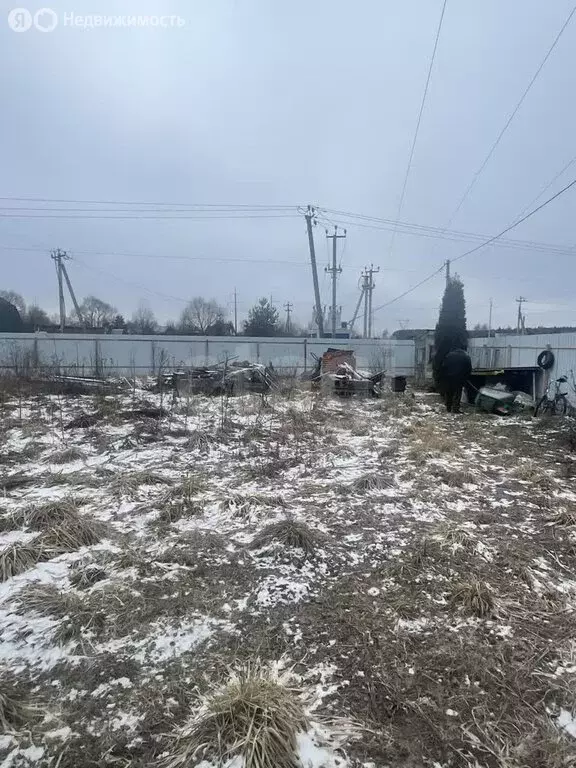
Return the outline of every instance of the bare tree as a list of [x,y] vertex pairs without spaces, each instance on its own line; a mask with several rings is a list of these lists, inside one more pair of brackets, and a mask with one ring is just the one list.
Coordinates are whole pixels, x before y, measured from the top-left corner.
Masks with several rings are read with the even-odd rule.
[[111,324],[117,313],[117,309],[108,303],[94,296],[86,296],[80,306],[82,317],[88,326],[93,328],[102,327]]
[[141,304],[133,315],[129,327],[130,332],[145,335],[150,335],[156,333],[158,329],[158,323],[152,310],[144,304]]
[[49,326],[51,323],[48,314],[40,307],[34,304],[29,306],[23,317],[24,323],[32,330],[44,326]]
[[22,295],[12,290],[0,290],[0,297],[12,304],[17,308],[21,315],[25,314],[26,309],[26,305]]
[[195,334],[208,335],[211,329],[225,323],[225,310],[217,303],[215,299],[207,300],[201,297],[196,297],[190,301],[181,314],[178,326],[181,332]]

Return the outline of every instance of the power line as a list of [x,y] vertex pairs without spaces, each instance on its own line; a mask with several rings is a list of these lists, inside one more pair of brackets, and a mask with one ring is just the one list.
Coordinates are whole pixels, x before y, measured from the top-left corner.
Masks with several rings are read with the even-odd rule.
[[51,215],[48,213],[14,214],[0,214],[0,218],[11,219],[17,219],[21,218],[30,219],[54,219],[99,220],[103,219],[124,220],[154,219],[169,220],[212,220],[235,219],[260,219],[283,218],[298,218],[298,213],[285,213],[273,214],[269,213],[233,214],[205,216],[200,216],[186,215],[180,216],[153,214],[142,214],[138,211],[133,216],[97,215],[73,215],[63,214]]
[[[405,222],[390,220],[353,213],[332,211],[342,215],[335,223],[344,226],[355,226],[377,230],[390,231],[395,224],[399,226],[398,233],[406,235],[445,240],[452,242],[467,241],[484,241],[488,235],[454,230],[445,230],[441,228]],[[572,245],[564,246],[547,242],[510,239],[503,239],[498,245],[507,248],[516,248],[522,250],[533,250],[561,255],[574,255],[574,249]],[[361,220],[354,222],[353,217]]]
[[541,190],[522,210],[518,215],[518,217],[522,217],[553,185],[576,161],[576,154],[565,164]]
[[474,174],[471,181],[466,189],[457,206],[447,222],[446,229],[450,226],[484,170],[509,127],[541,72],[576,11],[576,6],[574,6],[548,50],[517,104],[508,118],[478,170]]
[[[282,265],[309,268],[309,261],[302,261],[271,259],[243,259],[238,257],[202,256],[183,256],[128,252],[100,251],[101,252],[70,249],[70,253],[86,256],[99,256],[137,258],[147,258],[151,259],[196,262],[235,263],[248,265],[253,264],[260,264]],[[45,247],[27,247],[0,245],[0,250],[23,252],[46,253],[51,249]],[[387,268],[386,271],[405,273],[412,273],[418,270],[397,268]],[[347,270],[360,268],[361,264],[349,264],[342,268]]]
[[[453,263],[487,246],[518,226],[541,210],[570,189],[576,184],[576,179],[575,179],[540,205],[521,218],[515,221],[499,233],[484,242],[452,259],[451,262]],[[374,309],[373,312],[378,311],[394,303],[415,290],[422,285],[434,277],[446,267],[443,263],[439,268],[415,285],[393,299]]]
[[[412,165],[414,154],[427,95],[429,88],[432,72],[446,8],[447,0],[444,0],[440,17],[436,33],[434,45],[429,65],[425,87],[423,93],[409,157],[398,206],[397,214],[396,218],[399,219],[402,211],[409,176]],[[390,242],[389,255],[393,254],[392,253],[396,232],[397,231],[393,230]]]
[[30,202],[45,203],[103,205],[158,206],[156,207],[167,206],[197,208],[247,209],[293,209],[298,207],[298,205],[282,205],[215,203],[192,203],[170,202],[125,201],[103,200],[88,200],[72,199],[29,197],[1,196],[0,201]]

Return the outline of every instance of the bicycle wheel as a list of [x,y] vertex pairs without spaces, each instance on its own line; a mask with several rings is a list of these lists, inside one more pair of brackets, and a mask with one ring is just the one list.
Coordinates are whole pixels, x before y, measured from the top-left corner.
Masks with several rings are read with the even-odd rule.
[[567,401],[565,396],[560,396],[555,399],[553,406],[553,415],[563,416],[566,414],[567,408]]
[[535,409],[534,417],[547,415],[553,413],[553,404],[545,394],[538,402]]

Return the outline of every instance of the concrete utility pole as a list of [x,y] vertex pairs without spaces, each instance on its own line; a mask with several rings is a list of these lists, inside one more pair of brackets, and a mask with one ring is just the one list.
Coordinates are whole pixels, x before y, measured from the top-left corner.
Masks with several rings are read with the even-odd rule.
[[515,300],[518,304],[517,325],[517,335],[523,335],[525,328],[525,319],[522,313],[522,304],[528,300],[524,297],[521,296]]
[[234,329],[235,335],[238,335],[237,308],[237,292],[235,287],[234,290]]
[[343,234],[338,235],[338,227],[334,226],[334,233],[330,236],[326,230],[326,239],[332,239],[332,266],[327,266],[325,269],[326,272],[331,274],[332,284],[331,328],[332,338],[335,338],[336,334],[337,299],[337,275],[342,272],[342,268],[337,266],[337,239],[346,239],[346,229],[343,230]]
[[63,277],[65,279],[72,301],[80,322],[83,322],[82,314],[75,296],[69,276],[64,263],[65,260],[71,259],[66,252],[60,249],[56,249],[51,252],[51,258],[54,260],[57,273],[58,282],[59,298],[60,332],[63,332],[65,327],[66,314],[63,284]]
[[379,272],[379,267],[375,267],[372,263],[369,268],[366,268],[362,275],[363,279],[363,283],[362,287],[364,295],[364,338],[371,338],[372,332],[372,296],[375,285],[373,279],[373,275]]
[[56,269],[58,282],[59,304],[60,330],[63,333],[65,325],[65,304],[63,288],[62,269],[62,259],[66,253],[58,249],[51,252],[51,258],[54,260]]
[[351,321],[349,327],[350,336],[352,336],[353,328],[358,315],[360,306],[364,297],[364,286],[362,285],[360,294],[353,316]]
[[286,332],[290,334],[291,328],[291,318],[290,318],[293,307],[293,305],[291,302],[287,302],[284,304],[284,308],[286,312]]
[[306,220],[312,270],[315,300],[315,307],[316,321],[318,330],[318,334],[321,339],[324,335],[323,316],[320,298],[320,293],[314,241],[312,227],[312,222],[316,223],[315,218],[315,209],[309,205],[305,214]]
[[492,334],[492,318],[493,304],[493,300],[491,297],[489,300],[489,312],[488,333],[488,337],[491,338]]

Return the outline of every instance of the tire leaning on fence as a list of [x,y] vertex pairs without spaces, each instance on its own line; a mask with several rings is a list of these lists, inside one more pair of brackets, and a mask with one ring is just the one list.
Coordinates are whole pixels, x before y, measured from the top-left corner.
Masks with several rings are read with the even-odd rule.
[[554,365],[555,359],[553,352],[550,350],[544,350],[537,356],[537,365],[543,370],[549,370]]

